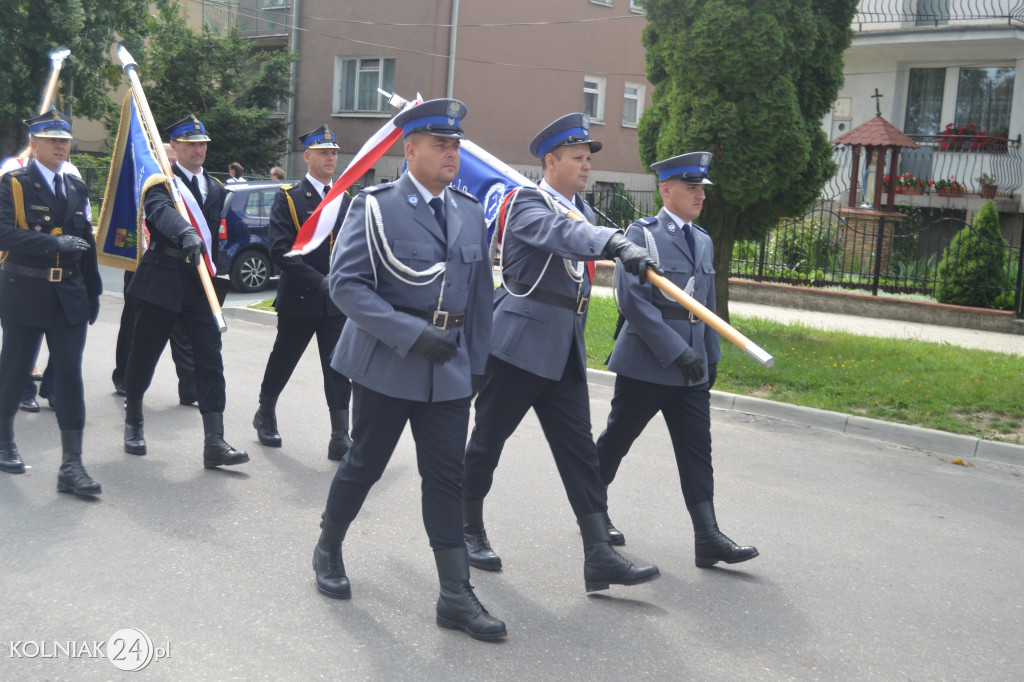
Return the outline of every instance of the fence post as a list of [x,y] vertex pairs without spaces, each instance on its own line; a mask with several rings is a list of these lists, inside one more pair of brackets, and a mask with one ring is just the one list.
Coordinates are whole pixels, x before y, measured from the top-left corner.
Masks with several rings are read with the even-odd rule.
[[877,296],[879,287],[881,263],[884,244],[885,216],[879,216],[878,231],[878,238],[875,250],[874,259],[874,269],[872,285],[872,295]]
[[1024,286],[1021,285],[1024,283],[1024,224],[1022,222],[1020,240],[1019,238],[1018,269],[1015,291],[1015,313],[1018,318],[1024,317]]
[[766,234],[759,246],[759,252],[757,276],[755,281],[763,281],[764,265],[765,262],[766,246],[769,236]]

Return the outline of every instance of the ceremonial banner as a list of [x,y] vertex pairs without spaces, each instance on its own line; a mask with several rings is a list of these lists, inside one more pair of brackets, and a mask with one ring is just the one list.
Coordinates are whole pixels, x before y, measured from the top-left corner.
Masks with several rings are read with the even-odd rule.
[[477,197],[483,207],[488,230],[488,240],[490,244],[502,201],[508,192],[523,185],[522,180],[491,165],[475,154],[476,145],[462,145],[459,172],[452,184],[456,187],[472,194]]
[[[291,250],[286,255],[291,256],[305,254],[315,250],[333,230],[346,190],[367,172],[402,135],[402,130],[395,126],[392,118],[365,143],[346,168],[311,216],[303,223]],[[421,103],[422,99],[418,98],[409,105],[414,106]]]
[[144,247],[144,241],[141,237],[142,226],[141,201],[146,181],[152,176],[161,174],[160,165],[144,131],[142,121],[130,91],[122,104],[120,123],[112,156],[112,161],[100,213],[97,236],[98,260],[100,264],[134,271],[139,257]]

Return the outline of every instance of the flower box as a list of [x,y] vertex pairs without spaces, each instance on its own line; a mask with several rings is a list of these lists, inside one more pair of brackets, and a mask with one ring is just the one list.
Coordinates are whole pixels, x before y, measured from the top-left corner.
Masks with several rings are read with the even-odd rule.
[[924,195],[924,189],[915,187],[904,186],[896,185],[896,194],[920,195]]
[[959,188],[945,187],[947,188],[936,188],[935,190],[938,196],[949,197],[958,197],[963,195],[964,191]]
[[990,199],[995,198],[998,187],[995,185],[981,185],[981,196],[986,199]]

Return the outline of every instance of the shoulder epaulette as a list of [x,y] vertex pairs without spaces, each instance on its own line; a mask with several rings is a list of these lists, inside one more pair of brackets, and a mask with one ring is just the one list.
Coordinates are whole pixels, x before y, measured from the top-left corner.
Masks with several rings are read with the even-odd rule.
[[70,182],[81,187],[87,187],[87,186],[83,179],[77,176],[73,175],[69,175],[65,174],[65,181]]
[[364,187],[360,192],[371,193],[375,193],[380,191],[386,189],[393,187],[395,183],[393,182],[389,182],[387,183],[383,183],[366,187]]
[[691,223],[693,227],[702,232],[706,234],[710,234],[708,232],[701,227],[695,224],[693,224]]
[[210,177],[215,180],[222,186],[225,184],[218,179],[218,178],[211,176]]
[[13,177],[19,177],[23,175],[28,175],[28,167],[22,167],[7,172],[5,175],[9,175]]
[[281,190],[288,191],[294,188],[294,185],[288,184],[286,184],[281,186],[280,187]]
[[479,201],[476,196],[469,192],[461,188],[457,187],[453,185],[449,185],[449,189],[454,191],[465,197],[473,200],[474,202],[479,203]]
[[647,217],[639,219],[636,222],[645,226],[649,227],[657,224],[658,220],[656,216],[650,216],[652,217]]

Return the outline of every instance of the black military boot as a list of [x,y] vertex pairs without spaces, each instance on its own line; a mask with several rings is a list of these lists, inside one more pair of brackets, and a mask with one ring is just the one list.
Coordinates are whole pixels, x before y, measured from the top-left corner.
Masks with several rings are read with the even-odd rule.
[[499,571],[502,566],[500,557],[492,550],[483,524],[482,513],[483,499],[473,501],[463,500],[464,541],[468,552],[468,561],[471,566],[484,570]]
[[626,544],[625,541],[624,534],[614,526],[607,512],[604,516],[606,522],[610,543],[614,546],[621,546]]
[[269,396],[261,391],[259,395],[259,407],[253,419],[253,425],[256,429],[259,442],[269,447],[278,447],[282,446],[282,440],[277,428],[276,411],[277,396]]
[[14,415],[0,417],[0,471],[17,474],[25,472],[25,466],[13,438],[13,431]]
[[730,564],[742,562],[756,557],[760,554],[754,546],[739,546],[719,531],[712,501],[708,500],[688,508],[693,523],[695,535],[695,563],[697,567],[710,567],[720,561]]
[[600,512],[578,517],[585,553],[584,575],[587,592],[608,589],[610,584],[633,585],[650,581],[660,576],[659,570],[655,565],[636,567],[611,547],[605,514]]
[[315,572],[318,591],[326,596],[338,599],[349,599],[351,595],[350,584],[345,571],[341,548],[348,526],[335,523],[323,514],[320,526],[322,530],[319,540],[314,551],[312,564]]
[[349,435],[349,413],[348,409],[341,409],[329,411],[332,429],[331,438],[328,451],[328,459],[337,461],[342,459],[345,454],[349,451],[352,445],[352,440]]
[[223,465],[235,465],[248,462],[249,458],[248,454],[234,449],[224,440],[223,413],[207,413],[202,415],[205,435],[204,450],[204,468],[213,468]]
[[81,462],[83,432],[80,428],[76,430],[61,430],[62,450],[62,463],[58,474],[57,491],[89,496],[98,495],[102,492],[101,486],[90,478]]
[[143,401],[141,398],[136,400],[126,399],[125,404],[126,412],[124,442],[124,448],[127,453],[135,455],[146,455],[147,449],[144,434]]
[[436,607],[437,624],[445,628],[462,630],[477,640],[496,640],[507,636],[507,630],[504,622],[491,616],[478,600],[469,581],[469,565],[467,552],[463,547],[448,550],[434,551],[440,584],[440,592]]

